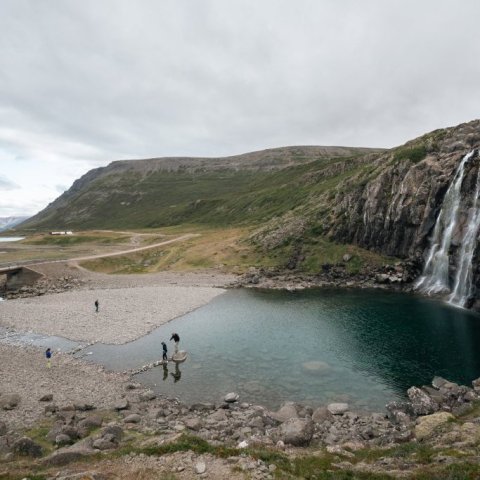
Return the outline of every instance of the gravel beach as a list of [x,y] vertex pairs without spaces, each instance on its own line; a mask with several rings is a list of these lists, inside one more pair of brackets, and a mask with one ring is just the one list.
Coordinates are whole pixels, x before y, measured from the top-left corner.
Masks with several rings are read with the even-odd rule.
[[[126,343],[146,334],[158,326],[204,305],[225,291],[221,286],[228,285],[235,277],[209,272],[189,273],[164,272],[148,275],[117,276],[93,273],[64,263],[42,264],[38,269],[50,279],[65,276],[81,279],[81,287],[67,292],[22,298],[0,302],[0,325],[17,331],[59,336],[81,342],[99,342],[113,344]],[[54,354],[52,368],[47,368],[43,349],[25,346],[16,346],[0,343],[0,395],[16,394],[20,396],[20,404],[13,410],[7,411],[0,409],[0,419],[6,422],[9,428],[27,427],[40,417],[45,405],[38,399],[44,395],[52,393],[56,404],[65,405],[80,401],[94,404],[97,408],[110,407],[125,394],[125,382],[130,378],[125,375],[104,371],[103,367],[89,364],[65,354]],[[99,300],[99,313],[95,312],[94,301]]]
[[47,368],[43,350],[29,347],[20,347],[0,344],[0,362],[2,366],[0,372],[0,391],[1,395],[15,394],[20,396],[20,403],[14,410],[0,410],[0,421],[6,422],[8,428],[28,427],[42,416],[46,403],[38,401],[44,394],[53,394],[53,402],[59,406],[71,405],[76,402],[91,403],[99,409],[112,407],[119,399],[125,395],[125,384],[128,380],[128,376],[122,374],[107,372],[101,367],[77,360],[67,354],[54,354],[52,360],[52,368]]
[[[59,336],[81,342],[98,342],[112,344],[126,343],[146,334],[155,328],[171,320],[205,304],[225,291],[219,288],[171,285],[123,288],[97,289],[89,290],[81,289],[62,293],[4,301],[0,305],[0,325],[22,332],[31,332]],[[94,301],[99,300],[99,313],[95,312]]]

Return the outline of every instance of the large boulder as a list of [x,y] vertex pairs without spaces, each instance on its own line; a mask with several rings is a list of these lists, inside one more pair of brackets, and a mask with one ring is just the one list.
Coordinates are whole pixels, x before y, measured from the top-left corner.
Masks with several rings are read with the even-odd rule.
[[451,414],[447,412],[438,412],[433,414],[424,416],[417,419],[417,423],[415,427],[415,434],[416,438],[420,440],[431,437],[432,435],[439,426],[444,424],[456,418]]
[[407,390],[407,394],[410,400],[412,410],[415,415],[428,415],[433,413],[439,410],[439,405],[432,397],[422,390],[416,387],[412,387]]
[[138,414],[134,413],[129,415],[124,419],[124,423],[128,423],[137,424],[141,422],[141,416]]
[[141,401],[149,401],[153,400],[158,396],[151,390],[147,390],[141,393],[140,392],[139,399]]
[[312,419],[315,423],[322,423],[327,420],[329,420],[333,417],[326,407],[319,407],[313,412]]
[[104,436],[108,435],[112,435],[118,443],[121,439],[124,433],[122,428],[118,425],[109,425],[102,429],[101,435]]
[[349,410],[349,405],[346,403],[332,403],[327,406],[327,410],[333,415],[342,415],[345,413]]
[[292,418],[281,424],[279,432],[282,442],[295,446],[308,446],[313,436],[314,430],[314,425],[313,421],[309,419]]
[[202,420],[197,417],[193,417],[195,418],[190,418],[186,419],[184,423],[187,428],[194,431],[198,431],[202,428],[203,424]]
[[19,455],[23,456],[38,457],[42,456],[43,452],[42,447],[36,443],[29,437],[22,437],[14,443],[12,448],[13,452]]
[[288,403],[283,404],[277,412],[273,412],[269,413],[270,416],[279,422],[283,423],[290,419],[294,418],[299,418],[298,412],[295,403],[291,402],[286,402]]

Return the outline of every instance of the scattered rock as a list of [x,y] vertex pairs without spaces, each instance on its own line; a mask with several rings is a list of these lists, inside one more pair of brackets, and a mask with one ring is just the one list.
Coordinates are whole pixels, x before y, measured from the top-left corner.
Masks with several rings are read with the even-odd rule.
[[0,408],[4,410],[11,410],[15,408],[19,404],[21,399],[19,395],[17,394],[7,394],[0,396]]
[[407,394],[409,398],[411,403],[411,407],[415,415],[427,415],[436,412],[439,408],[438,404],[426,393],[422,390],[416,387],[412,387],[407,390]]
[[139,396],[139,400],[142,401],[150,401],[155,399],[157,395],[151,390],[146,390],[148,391],[142,392]]
[[238,394],[234,392],[229,392],[231,393],[226,394],[224,398],[224,401],[228,403],[232,403],[236,402],[239,398],[239,396]]
[[308,419],[298,419],[289,419],[280,426],[280,435],[283,442],[296,446],[308,446],[312,438],[314,430],[314,425],[312,421]]
[[63,433],[59,433],[55,438],[55,441],[56,445],[63,446],[72,443],[72,439],[67,435]]
[[115,403],[114,408],[115,410],[119,411],[128,409],[130,405],[129,404],[128,400],[124,399],[121,399]]
[[189,429],[194,431],[198,431],[202,428],[203,424],[202,420],[197,417],[193,417],[195,418],[190,418],[185,420],[185,426]]
[[333,415],[342,415],[348,411],[350,406],[346,403],[332,403],[327,406],[328,413],[329,412]]
[[134,414],[136,413],[128,415],[124,420],[124,423],[130,423],[137,424],[141,422],[141,416],[138,414]]
[[206,466],[205,462],[201,461],[198,461],[195,465],[195,472],[200,475],[206,472]]
[[12,449],[14,453],[23,456],[38,457],[42,456],[43,452],[42,447],[36,443],[29,437],[22,437],[16,441],[13,445]]
[[319,407],[313,412],[312,419],[315,423],[322,423],[326,420],[327,420],[331,418],[331,414],[329,411],[326,407]]
[[48,402],[53,400],[53,394],[49,393],[51,394],[46,394],[42,396],[39,400],[39,401],[44,402]]
[[287,402],[282,405],[280,409],[276,412],[271,412],[269,415],[277,421],[282,423],[292,418],[299,418],[299,417],[295,403],[291,402]]

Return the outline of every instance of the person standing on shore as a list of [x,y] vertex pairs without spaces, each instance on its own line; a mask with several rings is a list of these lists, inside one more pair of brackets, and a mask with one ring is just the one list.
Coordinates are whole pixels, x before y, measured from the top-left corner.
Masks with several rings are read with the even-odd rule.
[[97,300],[95,300],[94,304],[95,306],[95,310],[97,314],[99,310],[99,303],[98,298]]
[[178,334],[174,332],[171,337],[169,341],[174,340],[175,344],[175,353],[178,353],[179,344],[180,338]]
[[47,362],[47,368],[51,368],[51,361],[52,353],[51,348],[47,348],[46,352],[45,350],[45,355]]
[[167,345],[163,341],[161,342],[163,349],[163,359],[164,361],[168,361],[167,354]]

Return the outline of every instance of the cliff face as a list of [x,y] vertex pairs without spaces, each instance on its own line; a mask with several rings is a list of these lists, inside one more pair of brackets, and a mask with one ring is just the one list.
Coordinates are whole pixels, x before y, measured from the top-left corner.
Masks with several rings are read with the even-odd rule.
[[[441,210],[449,200],[446,194],[455,176],[460,163],[467,153],[472,153],[464,168],[464,175],[460,185],[456,222],[443,222],[454,226],[450,242],[446,243],[448,277],[445,283],[453,287],[463,253],[460,247],[466,234],[478,189],[477,185],[480,165],[480,120],[452,128],[433,132],[378,157],[369,170],[349,179],[337,189],[333,209],[325,219],[325,227],[330,237],[339,242],[352,243],[377,252],[415,261],[422,266],[431,251],[432,235]],[[472,291],[467,301],[459,306],[472,306],[480,310],[480,277],[479,250],[476,244],[472,261]],[[448,225],[441,225],[445,231]]]
[[[373,163],[369,172],[363,172],[341,185],[337,191],[333,204],[335,205],[326,221],[329,236],[338,241],[357,244],[363,247],[389,255],[405,258],[421,258],[429,243],[429,237],[439,213],[446,192],[453,178],[457,167],[464,155],[473,150],[477,151],[468,164],[462,187],[462,195],[467,203],[475,188],[479,162],[478,153],[480,146],[480,121],[474,121],[451,129],[435,131],[378,157]],[[462,219],[454,236],[453,246],[457,245],[465,225],[467,211],[463,208],[460,213]]]

